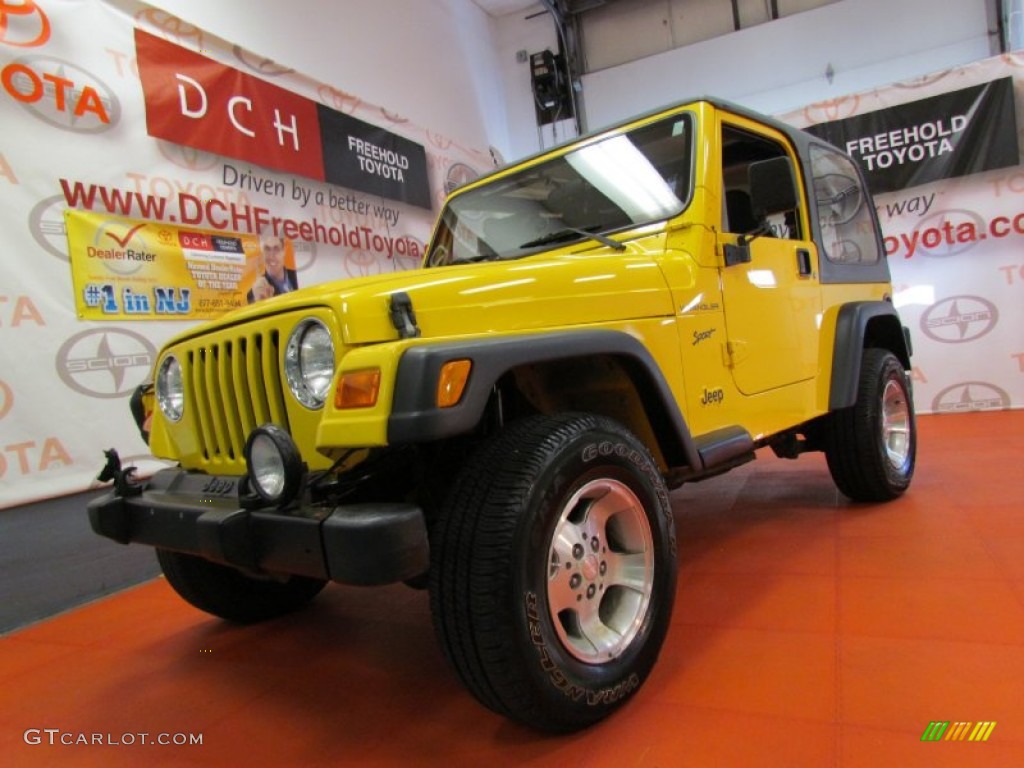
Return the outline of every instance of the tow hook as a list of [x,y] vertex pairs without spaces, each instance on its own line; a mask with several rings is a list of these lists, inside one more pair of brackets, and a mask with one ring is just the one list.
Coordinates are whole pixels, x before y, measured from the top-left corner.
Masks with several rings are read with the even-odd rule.
[[113,481],[116,493],[119,497],[128,497],[140,495],[143,489],[143,485],[132,481],[136,469],[133,465],[122,469],[121,460],[115,448],[103,451],[107,462],[97,478],[98,481],[103,482]]

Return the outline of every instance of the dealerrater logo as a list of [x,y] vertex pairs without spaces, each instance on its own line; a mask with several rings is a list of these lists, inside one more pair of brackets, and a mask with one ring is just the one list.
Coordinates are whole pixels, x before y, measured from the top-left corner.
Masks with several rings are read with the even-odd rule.
[[6,94],[31,114],[49,125],[75,133],[86,134],[103,133],[118,124],[121,112],[120,102],[114,91],[104,82],[88,71],[69,61],[41,55],[23,56],[0,69],[0,82]]
[[920,326],[924,334],[935,341],[943,343],[964,343],[973,341],[989,333],[997,324],[999,315],[997,307],[993,303],[982,297],[966,295],[947,297],[928,308],[921,317]]
[[145,223],[111,219],[104,222],[97,227],[92,244],[86,248],[87,257],[103,265],[109,272],[121,276],[129,276],[138,272],[157,258],[151,251],[151,247],[144,236]]
[[35,0],[22,0],[18,2],[9,2],[0,0],[0,43],[10,46],[27,48],[43,46],[50,38],[51,32],[50,20]]
[[993,410],[1008,410],[1012,404],[1008,392],[993,384],[979,381],[968,381],[959,383],[946,387],[935,396],[932,402],[932,411],[938,413],[954,413]]
[[55,363],[58,376],[72,390],[94,398],[107,399],[127,397],[149,372],[157,353],[153,344],[140,334],[122,329],[113,328],[85,330],[66,340],[59,350]]

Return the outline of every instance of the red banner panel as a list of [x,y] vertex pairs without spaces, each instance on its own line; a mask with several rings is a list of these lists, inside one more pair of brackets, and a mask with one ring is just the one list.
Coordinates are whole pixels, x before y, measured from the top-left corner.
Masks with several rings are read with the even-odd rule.
[[144,93],[148,134],[155,137],[282,171],[324,181],[322,145],[316,104],[296,94],[147,33],[136,28],[135,38],[139,72]]

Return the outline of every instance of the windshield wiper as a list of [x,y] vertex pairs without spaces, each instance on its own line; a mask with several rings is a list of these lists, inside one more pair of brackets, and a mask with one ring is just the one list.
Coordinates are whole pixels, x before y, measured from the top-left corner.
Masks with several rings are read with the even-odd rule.
[[[625,245],[599,232],[593,232],[588,229],[568,226],[564,226],[563,228],[524,243],[518,247],[527,248],[565,240],[574,235],[581,235],[599,242],[618,251],[622,251],[626,249]],[[596,225],[590,229],[597,229]]]

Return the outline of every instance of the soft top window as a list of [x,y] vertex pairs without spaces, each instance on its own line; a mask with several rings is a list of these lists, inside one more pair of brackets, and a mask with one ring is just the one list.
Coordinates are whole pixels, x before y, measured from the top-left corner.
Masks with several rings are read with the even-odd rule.
[[810,150],[812,179],[823,248],[828,261],[840,264],[873,264],[879,262],[880,254],[869,204],[869,198],[854,164],[849,158],[834,150],[820,145],[813,145]]

